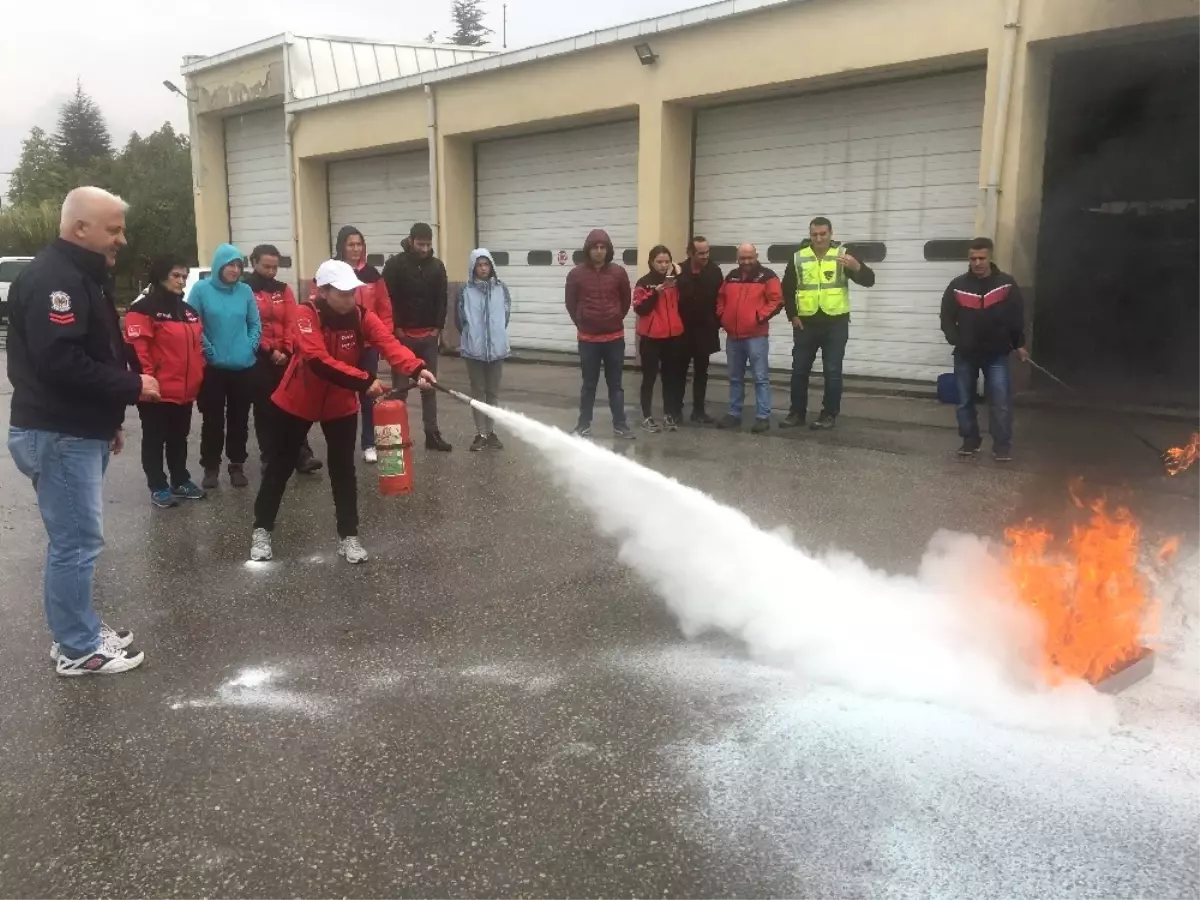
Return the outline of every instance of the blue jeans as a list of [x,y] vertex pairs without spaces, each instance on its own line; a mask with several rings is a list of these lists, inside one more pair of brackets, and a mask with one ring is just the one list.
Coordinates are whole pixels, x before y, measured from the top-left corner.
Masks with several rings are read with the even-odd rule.
[[849,314],[829,317],[815,317],[805,321],[804,329],[794,328],[793,365],[791,380],[790,412],[804,418],[807,412],[809,381],[818,350],[822,357],[824,389],[823,394],[823,411],[833,416],[839,415],[843,384],[843,366],[849,331]]
[[751,365],[755,388],[755,419],[769,419],[771,409],[771,389],[769,379],[769,336],[750,338],[726,338],[726,351],[730,382],[730,392],[729,415],[740,421],[743,409],[745,370],[747,362]]
[[[375,441],[373,419],[373,410],[374,400],[362,392],[359,396],[361,417],[361,446],[363,450],[375,446]],[[377,348],[369,347],[363,351],[358,364],[360,369],[365,371],[373,377],[377,375],[380,354]]]
[[980,369],[984,371],[989,417],[989,430],[992,437],[994,450],[1011,451],[1012,433],[1012,393],[1007,353],[986,358],[981,361],[965,359],[956,352],[954,356],[954,369],[958,392],[958,403],[956,410],[959,435],[977,446],[982,443],[975,404],[975,391]]
[[108,441],[79,438],[59,433],[11,427],[7,447],[19,471],[32,480],[48,539],[44,578],[44,606],[48,626],[63,653],[74,658],[92,653],[100,644],[100,620],[93,606],[93,579],[96,560],[104,545],[102,518],[102,487],[110,453]]
[[603,367],[614,428],[623,429],[628,427],[624,404],[622,381],[622,369],[624,361],[625,341],[623,337],[615,340],[602,342],[579,341],[579,351],[582,374],[582,384],[578,425],[585,428],[591,425],[594,405],[601,371]]

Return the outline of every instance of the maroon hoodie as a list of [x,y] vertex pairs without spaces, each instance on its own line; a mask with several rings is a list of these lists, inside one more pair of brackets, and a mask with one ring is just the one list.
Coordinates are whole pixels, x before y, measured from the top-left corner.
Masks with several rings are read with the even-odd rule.
[[594,229],[588,236],[584,246],[585,257],[593,246],[604,245],[607,251],[604,264],[597,270],[588,257],[568,274],[565,288],[566,308],[577,328],[579,341],[604,342],[624,337],[624,320],[631,307],[631,288],[628,274],[622,265],[613,264],[614,249],[607,233],[600,229]]

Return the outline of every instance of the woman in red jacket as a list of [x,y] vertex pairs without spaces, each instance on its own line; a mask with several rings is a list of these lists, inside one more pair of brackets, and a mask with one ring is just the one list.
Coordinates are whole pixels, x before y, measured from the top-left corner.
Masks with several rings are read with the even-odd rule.
[[[350,265],[361,283],[356,293],[359,305],[374,313],[383,323],[391,334],[394,330],[392,304],[385,284],[379,271],[367,261],[365,238],[357,228],[351,225],[345,225],[339,230],[335,246],[334,259],[343,261]],[[363,395],[360,399],[361,415],[361,443],[364,461],[373,464],[377,462],[371,402]],[[359,362],[359,367],[373,376],[377,374],[380,353],[377,347],[369,346],[364,349],[364,356]],[[310,301],[315,300],[316,283],[310,296]]]
[[[257,353],[254,416],[255,432],[260,451],[260,459],[264,468],[269,455],[268,448],[271,431],[267,423],[270,418],[270,397],[278,386],[294,351],[294,332],[297,313],[297,302],[291,286],[277,279],[281,253],[274,245],[264,244],[255,247],[250,258],[252,270],[244,279],[253,291],[262,324],[262,333]],[[302,446],[296,470],[303,474],[313,474],[324,466],[315,456],[306,439]]]
[[[184,300],[183,292],[188,272],[188,265],[176,257],[166,256],[154,260],[149,272],[151,287],[131,305],[124,321],[125,339],[134,352],[141,373],[158,378],[162,402],[137,404],[143,429],[141,458],[153,505],[162,509],[177,506],[180,499],[204,499],[205,492],[193,483],[186,466],[187,447],[193,404],[199,393],[205,366],[201,337],[202,325],[199,316]],[[170,481],[164,469],[164,450]]]
[[679,310],[679,297],[676,282],[676,270],[669,249],[659,244],[651,250],[649,256],[649,272],[637,281],[632,300],[637,319],[636,332],[639,337],[642,377],[641,387],[642,427],[649,432],[659,432],[659,426],[652,416],[652,401],[655,382],[661,371],[664,415],[663,429],[674,432],[682,415],[685,384],[685,355],[683,342],[684,326]]
[[340,556],[352,563],[362,563],[369,557],[358,538],[357,490],[354,461],[360,394],[369,402],[385,393],[381,381],[358,366],[367,344],[379,349],[393,368],[416,380],[422,389],[431,389],[437,381],[423,363],[397,340],[376,314],[359,303],[360,282],[354,270],[342,260],[329,260],[319,267],[314,282],[317,299],[298,308],[295,351],[281,383],[273,395],[271,453],[255,503],[255,518],[250,560],[272,559],[271,535],[288,480],[294,471],[300,447],[314,422],[320,422],[327,441],[329,472],[336,514]]

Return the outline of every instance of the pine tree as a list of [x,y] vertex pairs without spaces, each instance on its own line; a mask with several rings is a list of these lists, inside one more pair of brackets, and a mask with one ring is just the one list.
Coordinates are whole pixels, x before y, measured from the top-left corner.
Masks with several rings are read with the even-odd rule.
[[495,33],[483,23],[485,13],[482,7],[482,0],[454,0],[451,15],[456,28],[448,43],[463,46],[479,46],[485,43],[486,37]]
[[76,93],[60,110],[57,131],[53,138],[59,161],[67,169],[82,173],[94,171],[99,163],[106,162],[112,158],[113,152],[111,138],[102,114],[96,103],[83,91],[81,83],[77,83]]
[[40,128],[35,126],[23,142],[19,162],[11,174],[8,197],[12,205],[35,205],[45,202],[61,203],[67,191],[67,172],[60,162],[53,139]]

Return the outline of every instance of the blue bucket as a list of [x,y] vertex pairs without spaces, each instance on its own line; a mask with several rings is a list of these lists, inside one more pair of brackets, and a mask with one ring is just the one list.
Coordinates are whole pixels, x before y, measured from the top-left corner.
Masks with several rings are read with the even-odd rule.
[[937,397],[940,402],[950,404],[957,404],[958,400],[958,394],[955,374],[952,372],[939,375],[937,379]]

